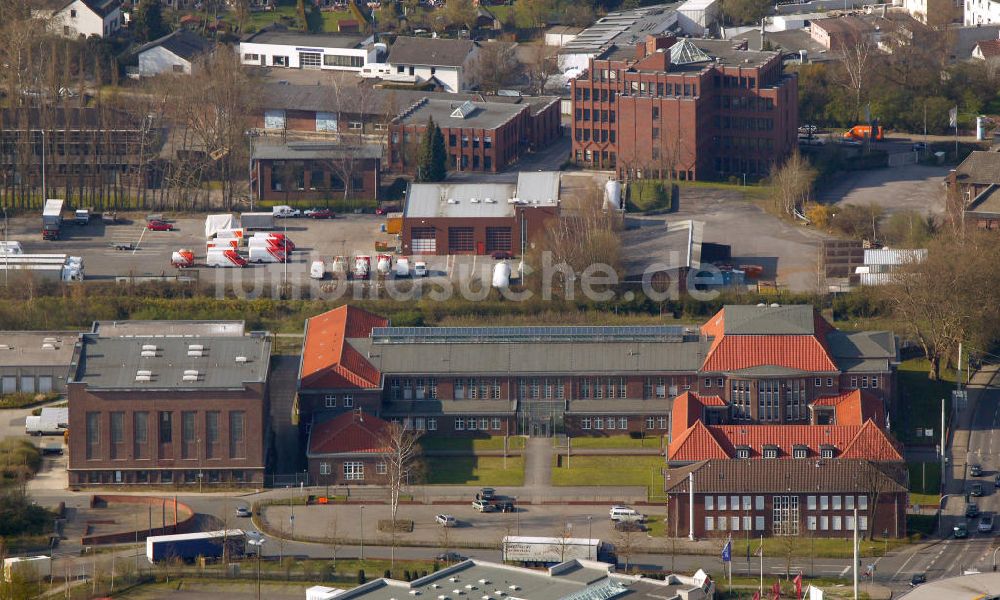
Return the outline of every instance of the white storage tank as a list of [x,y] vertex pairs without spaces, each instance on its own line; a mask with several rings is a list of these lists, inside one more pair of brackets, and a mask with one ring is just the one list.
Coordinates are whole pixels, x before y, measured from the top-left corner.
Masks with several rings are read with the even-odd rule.
[[509,287],[511,275],[511,268],[509,262],[503,261],[498,263],[494,266],[492,278],[492,287],[499,289],[504,289]]
[[610,178],[605,185],[604,200],[604,208],[607,210],[622,210],[622,205],[621,201],[622,193],[622,187],[620,182]]

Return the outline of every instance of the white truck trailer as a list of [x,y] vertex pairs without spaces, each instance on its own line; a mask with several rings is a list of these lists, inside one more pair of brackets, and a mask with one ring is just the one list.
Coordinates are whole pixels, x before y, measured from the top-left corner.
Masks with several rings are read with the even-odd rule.
[[574,559],[594,560],[616,564],[615,546],[597,539],[551,537],[505,536],[502,541],[503,548],[502,554],[504,562],[516,563],[528,566],[551,565]]

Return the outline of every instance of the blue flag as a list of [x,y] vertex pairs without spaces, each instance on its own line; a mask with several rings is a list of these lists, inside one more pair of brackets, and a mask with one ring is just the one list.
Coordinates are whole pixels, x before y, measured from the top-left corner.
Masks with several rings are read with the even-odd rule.
[[731,562],[732,558],[731,552],[732,548],[732,542],[731,538],[730,538],[722,550],[722,562]]

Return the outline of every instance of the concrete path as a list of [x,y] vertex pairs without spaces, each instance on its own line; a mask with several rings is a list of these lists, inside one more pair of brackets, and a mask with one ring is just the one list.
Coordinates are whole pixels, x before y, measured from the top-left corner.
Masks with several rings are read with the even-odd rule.
[[272,358],[270,386],[270,422],[274,432],[273,441],[276,446],[276,464],[273,470],[278,473],[293,473],[301,471],[299,445],[298,427],[291,422],[298,365],[298,359],[293,356],[276,356]]
[[525,489],[533,491],[541,491],[551,487],[553,451],[551,440],[547,438],[528,438],[526,442],[525,479]]

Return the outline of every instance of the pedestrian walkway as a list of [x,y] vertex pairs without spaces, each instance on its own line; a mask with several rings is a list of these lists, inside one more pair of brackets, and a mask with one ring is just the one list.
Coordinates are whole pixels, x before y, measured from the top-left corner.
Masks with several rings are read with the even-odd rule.
[[551,438],[533,437],[526,440],[526,452],[524,480],[526,489],[532,491],[541,491],[551,487],[552,475],[553,448]]

